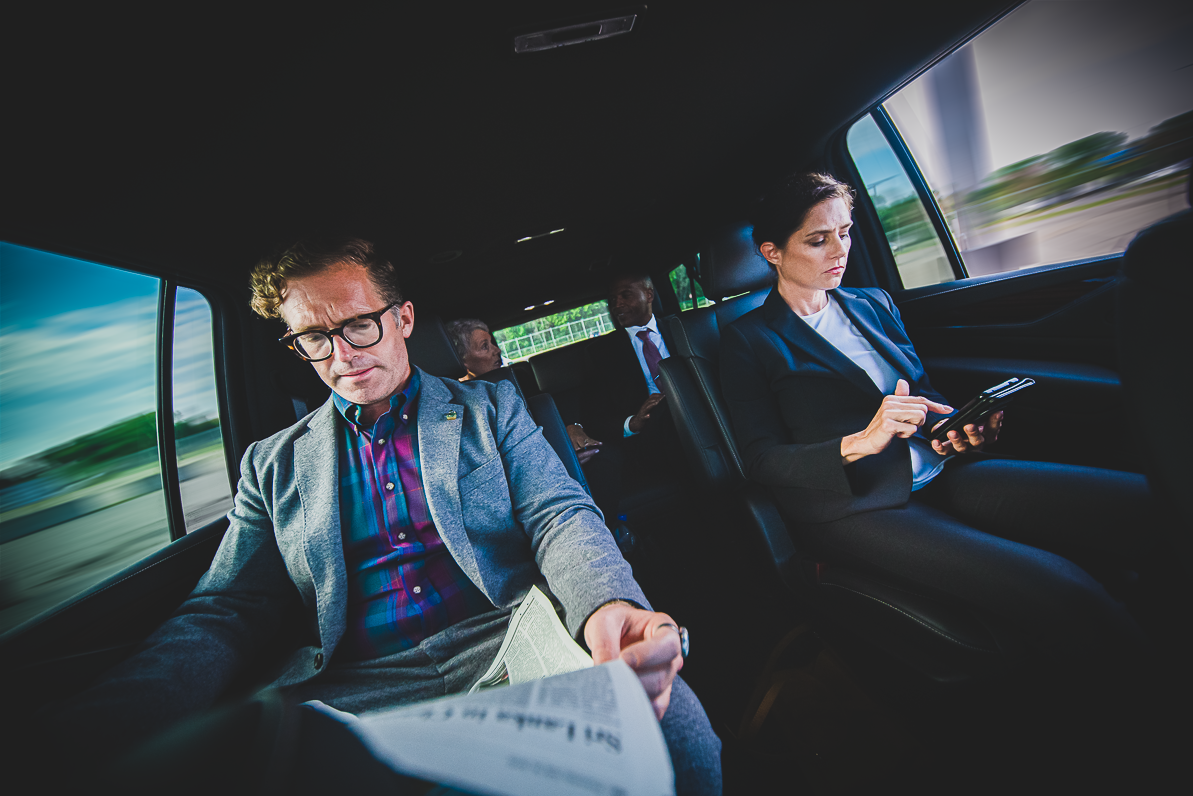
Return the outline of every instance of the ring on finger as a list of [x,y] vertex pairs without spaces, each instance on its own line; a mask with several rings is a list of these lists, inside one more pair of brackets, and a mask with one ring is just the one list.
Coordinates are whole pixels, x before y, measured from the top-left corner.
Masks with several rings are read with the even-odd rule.
[[681,658],[685,659],[688,657],[690,644],[689,639],[689,633],[686,627],[682,627],[672,623],[662,623],[656,626],[656,633],[659,628],[667,627],[672,629],[680,636],[681,654]]

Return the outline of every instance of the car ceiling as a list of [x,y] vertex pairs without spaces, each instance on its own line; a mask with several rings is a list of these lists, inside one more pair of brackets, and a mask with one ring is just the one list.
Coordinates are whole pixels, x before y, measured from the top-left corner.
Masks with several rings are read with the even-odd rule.
[[[600,3],[523,2],[291,6],[279,11],[153,5],[117,13],[99,4],[12,19],[6,39],[6,121],[2,232],[5,239],[148,269],[243,295],[246,271],[258,257],[303,235],[351,233],[374,239],[404,267],[408,293],[451,317],[476,314],[496,326],[524,319],[523,305],[553,298],[562,306],[595,294],[604,271],[621,265],[677,265],[696,248],[703,229],[738,218],[767,180],[807,163],[833,133],[1006,9],[1003,2],[688,3],[668,1],[635,6]],[[625,36],[515,56],[513,34],[619,13],[638,13],[633,31]],[[519,244],[516,239],[560,228],[566,232]]]

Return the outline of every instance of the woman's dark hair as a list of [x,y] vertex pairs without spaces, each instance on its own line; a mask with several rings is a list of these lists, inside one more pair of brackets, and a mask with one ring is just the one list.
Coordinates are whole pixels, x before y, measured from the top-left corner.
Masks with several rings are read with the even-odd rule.
[[791,237],[803,224],[810,210],[819,203],[834,198],[843,199],[851,212],[855,193],[850,186],[826,174],[812,172],[793,175],[783,180],[766,193],[756,208],[752,236],[756,251],[764,242],[770,242],[783,249]]

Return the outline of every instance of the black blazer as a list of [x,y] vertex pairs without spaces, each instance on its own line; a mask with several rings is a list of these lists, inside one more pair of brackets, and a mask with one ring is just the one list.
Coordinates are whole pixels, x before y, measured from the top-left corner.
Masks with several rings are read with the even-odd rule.
[[[594,366],[594,373],[597,377],[584,424],[590,435],[607,443],[613,443],[623,437],[625,419],[636,413],[649,394],[647,383],[632,342],[624,329],[617,329],[590,341],[588,350]],[[672,350],[672,342],[665,333],[661,319],[657,324],[668,350]],[[649,433],[653,427],[665,425],[654,421],[664,419],[652,413],[652,418],[643,434]]]
[[[748,479],[770,487],[786,517],[801,522],[826,522],[863,511],[904,505],[911,494],[912,470],[907,440],[897,439],[881,454],[865,457],[848,466],[841,464],[841,437],[864,430],[877,411],[884,396],[866,373],[799,318],[773,288],[763,305],[738,319],[723,331],[721,347],[722,387]],[[860,332],[909,384],[912,394],[947,403],[931,386],[889,294],[879,289],[837,289],[830,292]],[[931,428],[942,415],[930,414],[924,428]]]

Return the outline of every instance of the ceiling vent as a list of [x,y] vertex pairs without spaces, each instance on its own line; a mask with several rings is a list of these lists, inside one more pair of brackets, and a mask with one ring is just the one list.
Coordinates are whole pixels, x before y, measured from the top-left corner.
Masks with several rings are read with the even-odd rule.
[[514,38],[514,49],[516,53],[522,53],[546,50],[568,45],[608,38],[630,32],[638,14],[629,14],[601,20],[571,25],[519,35]]

